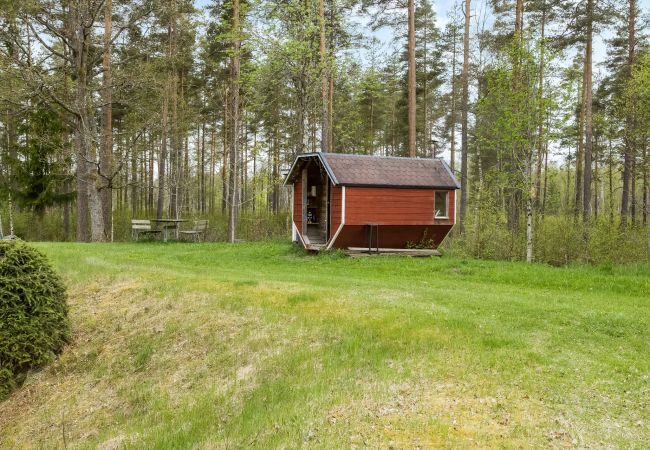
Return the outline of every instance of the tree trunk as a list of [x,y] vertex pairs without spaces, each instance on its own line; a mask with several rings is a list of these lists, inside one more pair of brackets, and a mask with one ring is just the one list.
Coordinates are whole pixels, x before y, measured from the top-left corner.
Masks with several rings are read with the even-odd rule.
[[613,153],[611,135],[608,140],[609,155],[608,158],[608,186],[609,202],[609,206],[610,224],[614,224],[614,212],[615,208],[614,203],[613,173],[614,160]]
[[240,4],[239,0],[233,0],[232,6],[233,8],[233,53],[231,57],[230,78],[230,84],[231,86],[229,99],[230,107],[230,123],[231,127],[230,136],[230,172],[229,205],[228,238],[229,242],[234,243],[236,239],[236,230],[238,218],[238,194],[239,190],[237,185],[238,181],[239,137],[239,100],[240,78],[240,49],[241,45],[239,33],[240,33]]
[[635,143],[634,147],[634,151],[631,165],[630,182],[630,215],[631,221],[633,226],[636,225],[637,213],[637,189],[636,191],[637,178],[636,143],[636,137],[634,140]]
[[[546,119],[545,111],[542,110],[539,116],[538,133],[538,146],[535,175],[534,206],[539,208],[540,198],[542,165],[544,156],[545,140],[545,131],[544,126]],[[546,13],[546,2],[544,0],[542,4],[542,13],[540,27],[541,27],[540,34],[541,32],[540,53],[539,92],[539,98],[543,103],[544,89],[545,53],[545,35]]]
[[167,145],[168,117],[169,99],[167,95],[170,82],[170,77],[168,77],[166,89],[164,89],[162,102],[161,125],[161,136],[160,153],[158,163],[158,193],[156,214],[156,218],[159,220],[163,218],[165,191],[166,173]]
[[530,264],[533,260],[533,205],[532,198],[533,197],[529,196],[526,201],[526,243],[527,241],[526,250],[526,261]]
[[[624,231],[627,225],[629,210],[630,188],[630,184],[633,168],[632,168],[635,150],[632,135],[631,137],[634,118],[631,113],[628,113],[625,120],[624,155],[623,180],[623,184],[621,202],[621,229]],[[636,0],[629,0],[628,23],[628,56],[627,61],[628,71],[627,76],[631,79],[633,67],[635,60],[635,46],[636,4]]]
[[[86,242],[90,240],[89,230],[88,190],[86,176],[87,168],[85,160],[86,156],[86,151],[81,142],[79,136],[75,136],[76,172],[76,239],[80,242]],[[80,131],[75,131],[76,135]]]
[[99,169],[97,149],[93,144],[93,139],[96,135],[95,120],[90,103],[87,73],[87,53],[85,42],[78,58],[77,73],[77,108],[80,113],[77,122],[77,131],[78,153],[81,157],[81,165],[85,166],[85,176],[83,180],[88,201],[87,208],[90,220],[90,240],[94,242],[101,242],[106,240],[101,199],[101,182],[99,178]]
[[328,93],[329,97],[328,106],[328,114],[329,118],[328,123],[328,151],[333,152],[334,147],[333,140],[333,131],[334,123],[333,125],[334,102],[334,76],[331,70],[329,73],[329,89]]
[[593,144],[592,89],[592,58],[593,24],[593,0],[587,0],[587,25],[586,46],[584,66],[584,73],[585,82],[584,91],[585,129],[585,159],[584,176],[583,199],[583,220],[586,225],[590,222],[592,200],[591,198],[592,190],[592,158]]
[[229,112],[228,110],[229,106],[229,88],[226,87],[224,94],[224,98],[223,113],[224,115],[222,127],[222,136],[223,154],[221,167],[222,183],[221,209],[222,215],[227,213],[227,204],[229,196],[229,183],[228,179],[229,155],[229,148],[230,142],[228,137],[229,135],[229,125],[230,121],[228,116]]
[[[111,55],[112,21],[112,0],[106,0],[104,12],[104,43],[103,66],[103,84],[102,88],[103,106],[103,136],[102,149],[100,153],[100,172],[106,177],[112,177],[113,173],[113,148],[112,125],[112,78]],[[102,206],[102,210],[104,225],[104,233],[105,239],[111,242],[113,241],[112,204],[112,187],[110,182],[110,178],[103,178],[100,182]]]
[[516,0],[515,11],[515,38],[520,42],[523,38],[522,31],[523,33],[523,12],[524,14],[523,0]]
[[460,222],[460,232],[464,233],[469,188],[468,183],[468,120],[469,98],[469,43],[470,21],[471,13],[470,6],[470,0],[465,0],[465,8],[464,13],[465,19],[464,28],[463,51],[462,95],[461,154],[461,187]]
[[428,115],[427,92],[427,72],[426,74],[427,66],[427,40],[428,18],[427,12],[425,11],[424,23],[423,50],[423,66],[424,70],[423,89],[423,97],[422,104],[423,112],[422,135],[422,141],[420,146],[425,156],[429,156],[429,148],[431,144],[428,132]]
[[450,139],[451,143],[450,156],[450,167],[453,174],[455,175],[456,163],[456,92],[456,59],[457,55],[456,46],[456,33],[454,28],[453,37],[452,64],[451,95],[451,126]]
[[205,171],[205,156],[206,134],[206,124],[204,119],[201,125],[201,135],[200,158],[200,166],[199,170],[200,182],[200,189],[199,196],[200,210],[202,214],[206,214],[206,194]]
[[[139,208],[138,207],[138,165],[137,150],[133,143],[131,146],[130,158],[131,172],[129,180],[130,186],[130,199],[132,214],[135,215]],[[144,158],[142,170],[143,169],[140,179],[143,179],[146,172],[146,146],[144,153],[143,151]],[[145,188],[147,188],[146,184],[142,183]]]
[[547,196],[548,186],[548,141],[544,148],[544,181],[542,193],[541,213],[542,219],[545,213]]
[[76,161],[76,183],[77,197],[76,201],[77,211],[76,236],[78,241],[85,242],[90,241],[89,226],[89,196],[87,150],[83,134],[85,129],[84,122],[87,98],[86,94],[87,72],[86,68],[87,48],[85,41],[85,31],[82,24],[83,21],[81,7],[77,5],[70,8],[69,14],[71,18],[71,48],[74,59],[73,65],[76,87],[74,97],[74,103],[77,110],[75,121],[74,137]]
[[408,136],[408,152],[410,157],[416,157],[416,81],[415,46],[415,4],[414,0],[408,0],[408,75]]
[[646,226],[648,222],[648,197],[649,193],[648,186],[648,171],[647,148],[647,139],[646,137],[642,152],[643,162],[643,184],[642,191],[643,189],[642,208],[642,215],[643,225]]
[[[70,201],[66,199],[63,205],[63,234],[64,240],[68,241],[70,234],[70,222],[71,214]],[[68,193],[70,190],[70,184],[68,180],[63,183],[64,192]]]
[[594,137],[593,160],[594,165],[593,174],[594,195],[593,196],[593,213],[594,219],[597,223],[598,218],[601,208],[601,200],[599,188],[600,184],[599,163],[599,154],[598,156],[599,148],[598,137],[596,134]]
[[[523,0],[516,0],[515,7],[515,15],[514,44],[516,52],[514,56],[513,67],[513,80],[512,85],[513,92],[518,93],[522,90],[524,83],[521,67],[521,63],[523,46],[523,17],[524,11],[523,4]],[[529,190],[523,191],[523,186],[514,186],[508,189],[508,204],[507,224],[510,231],[515,232],[519,229],[520,213],[520,205],[522,197],[522,191],[528,196],[531,195]],[[525,186],[530,181],[528,176],[530,167],[529,162],[529,155],[520,142],[516,141],[511,148],[511,158],[509,170],[516,180],[518,176],[519,169],[518,168],[520,158],[526,158],[526,175]],[[522,105],[516,105],[515,110],[517,115],[522,115]]]
[[319,53],[320,51],[321,77],[321,135],[321,143],[320,150],[324,152],[329,151],[328,145],[329,131],[330,123],[329,125],[328,90],[329,85],[328,76],[328,68],[326,44],[325,21],[324,0],[319,0],[319,18],[320,40]]
[[170,10],[169,37],[169,62],[171,69],[169,90],[166,95],[170,96],[171,115],[170,122],[171,140],[169,174],[170,195],[169,208],[169,212],[170,218],[178,219],[179,191],[179,186],[182,175],[182,167],[181,150],[182,142],[179,135],[178,124],[178,77],[179,73],[177,65],[175,61],[178,55],[177,42],[177,24],[176,19],[177,7],[176,0],[171,0]]
[[155,156],[155,141],[153,137],[150,138],[151,141],[148,160],[149,165],[148,172],[147,181],[149,189],[148,188],[147,207],[149,212],[153,212],[154,208],[154,178]]
[[578,130],[577,134],[578,138],[577,148],[575,160],[575,192],[574,215],[575,220],[577,220],[582,209],[583,191],[583,178],[584,156],[584,141],[586,92],[586,73],[584,70],[580,90],[580,107],[578,119]]

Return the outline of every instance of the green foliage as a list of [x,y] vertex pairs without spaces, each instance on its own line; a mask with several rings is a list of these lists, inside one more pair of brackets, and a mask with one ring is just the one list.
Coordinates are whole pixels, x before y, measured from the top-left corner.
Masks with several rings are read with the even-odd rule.
[[419,241],[407,241],[406,248],[411,249],[430,249],[435,247],[435,241],[432,239],[427,237],[427,230],[425,230],[424,234]]
[[29,112],[25,115],[24,120],[18,127],[18,132],[29,137],[24,143],[17,144],[14,152],[8,152],[2,155],[2,161],[13,176],[0,186],[11,193],[19,206],[32,210],[42,217],[46,207],[72,200],[72,194],[65,192],[63,188],[63,182],[70,177],[66,173],[66,168],[70,163],[69,159],[61,156],[64,145],[63,140],[65,136],[64,127],[58,114],[52,109],[41,103],[36,103]]
[[[553,215],[538,219],[535,224],[535,234],[533,244],[535,261],[557,266],[564,266],[578,263],[598,265],[605,264],[621,265],[635,263],[650,263],[650,235],[644,227],[631,227],[624,232],[620,230],[618,221],[611,222],[603,218],[593,221],[587,227],[570,216]],[[526,240],[523,232],[513,232],[507,229],[504,217],[500,217],[497,211],[481,212],[485,217],[478,226],[472,219],[469,223],[467,233],[463,236],[452,236],[445,241],[443,245],[450,255],[493,260],[523,260],[525,256]]]
[[[271,240],[289,240],[291,223],[288,218],[289,212],[283,211],[277,214],[265,209],[255,211],[247,210],[241,210],[237,231],[238,239],[248,241]],[[47,219],[43,220],[26,211],[14,212],[14,223],[16,235],[28,241],[63,241],[72,239],[74,235],[74,227],[76,216],[73,211],[70,218],[71,224],[70,235],[65,236],[63,218],[59,215],[47,215]],[[185,229],[191,227],[192,220],[205,219],[209,221],[208,231],[205,237],[205,241],[225,241],[227,236],[227,216],[217,212],[212,214],[201,214],[183,215],[189,222],[183,224],[180,228]],[[151,217],[147,212],[134,212],[129,209],[122,209],[114,211],[114,241],[131,241],[131,219],[146,219]],[[4,220],[3,225],[6,233],[8,232],[7,223],[7,208],[0,202],[0,215]]]
[[22,381],[27,371],[41,366],[51,361],[55,354],[59,353],[69,338],[68,311],[65,286],[59,276],[53,271],[44,255],[21,242],[0,241],[0,399],[6,396],[10,390]]

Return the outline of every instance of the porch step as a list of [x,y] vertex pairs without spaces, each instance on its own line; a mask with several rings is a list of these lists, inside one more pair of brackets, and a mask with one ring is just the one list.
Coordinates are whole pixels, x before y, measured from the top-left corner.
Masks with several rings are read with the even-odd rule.
[[408,249],[386,248],[373,248],[370,253],[367,247],[348,247],[346,253],[351,256],[357,257],[358,256],[365,256],[381,254],[386,255],[411,256],[412,257],[422,257],[441,256],[441,254],[438,250],[432,249]]
[[305,247],[306,250],[311,251],[320,251],[325,249],[327,245],[323,244],[307,244]]

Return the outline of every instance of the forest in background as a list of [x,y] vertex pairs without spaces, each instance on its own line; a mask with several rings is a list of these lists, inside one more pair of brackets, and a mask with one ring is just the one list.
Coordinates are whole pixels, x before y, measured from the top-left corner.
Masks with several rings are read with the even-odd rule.
[[[285,237],[290,233],[289,196],[281,174],[299,153],[317,151],[445,158],[461,181],[458,226],[445,244],[448,251],[473,257],[535,260],[554,264],[650,261],[649,201],[650,59],[647,36],[648,14],[638,0],[458,0],[442,22],[431,0],[214,0],[203,10],[189,0],[0,0],[0,214],[6,235],[11,215],[15,233],[27,239],[95,241],[129,240],[129,219],[161,217],[210,218],[211,239],[228,240]],[[390,29],[396,41],[390,46],[360,32],[359,19],[376,29]],[[594,41],[606,35],[604,64],[594,65]]]

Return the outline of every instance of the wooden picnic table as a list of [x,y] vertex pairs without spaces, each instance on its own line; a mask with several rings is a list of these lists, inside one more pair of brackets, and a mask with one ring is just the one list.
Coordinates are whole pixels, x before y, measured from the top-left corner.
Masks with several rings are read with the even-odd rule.
[[150,219],[151,222],[156,224],[157,228],[160,228],[163,234],[163,240],[167,243],[169,231],[173,230],[177,240],[179,236],[179,224],[189,221],[185,219]]

